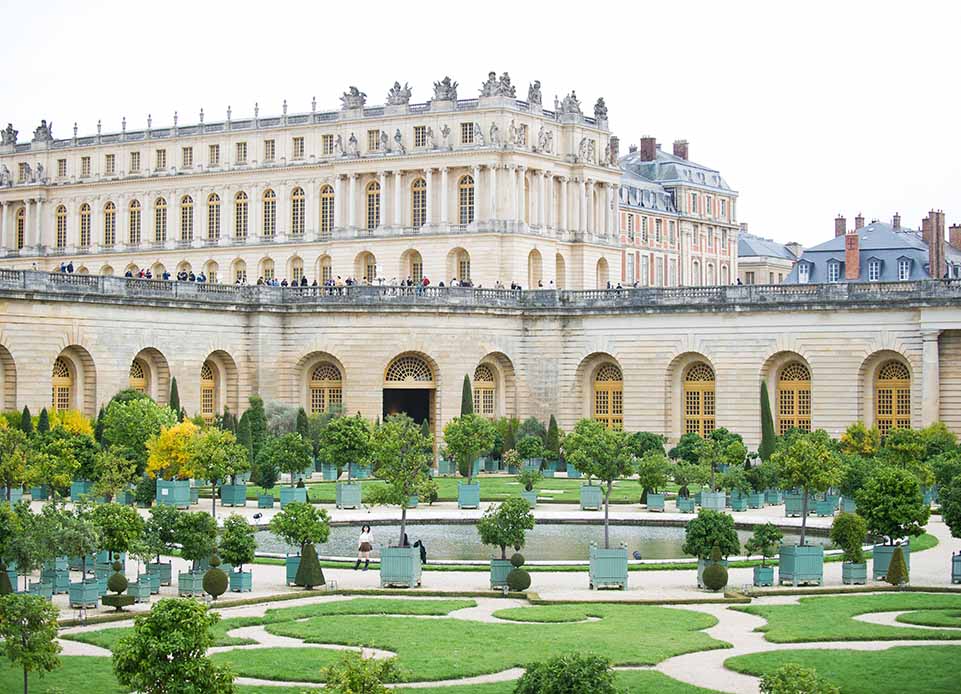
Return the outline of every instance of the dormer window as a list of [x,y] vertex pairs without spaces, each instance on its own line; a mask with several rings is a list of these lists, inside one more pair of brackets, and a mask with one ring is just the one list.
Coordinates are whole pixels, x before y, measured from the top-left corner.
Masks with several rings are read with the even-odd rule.
[[827,278],[828,282],[835,283],[840,280],[840,274],[841,267],[839,262],[835,261],[827,263]]
[[881,269],[881,261],[877,259],[873,259],[869,261],[868,268],[868,280],[872,282],[880,281]]
[[798,282],[801,284],[808,284],[810,277],[810,267],[808,263],[804,262],[798,264]]
[[911,260],[907,258],[900,258],[898,261],[898,281],[906,281],[910,278],[911,264]]

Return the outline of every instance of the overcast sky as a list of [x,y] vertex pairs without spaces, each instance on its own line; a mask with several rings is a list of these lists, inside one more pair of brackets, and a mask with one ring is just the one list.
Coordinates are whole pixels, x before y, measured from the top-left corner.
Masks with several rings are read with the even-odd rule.
[[148,112],[157,128],[171,123],[175,109],[182,124],[195,122],[202,106],[209,120],[222,119],[231,104],[235,119],[250,115],[257,100],[263,115],[278,114],[286,97],[291,112],[309,111],[313,95],[320,109],[337,109],[341,92],[352,84],[368,94],[368,104],[381,104],[393,80],[411,83],[414,102],[430,99],[432,82],[448,74],[460,83],[460,98],[474,97],[488,70],[508,71],[524,97],[530,80],[542,80],[545,105],[574,88],[589,113],[597,96],[604,96],[623,152],[643,135],[653,135],[669,149],[674,139],[688,139],[692,159],[717,169],[740,194],[737,217],[759,235],[811,245],[831,237],[836,213],[888,220],[895,211],[913,228],[930,207],[946,210],[948,224],[961,223],[961,98],[959,88],[961,2],[631,2],[469,2],[365,3],[195,2],[1,2],[6,26],[0,53],[0,120],[13,122],[24,142],[42,117],[54,122],[54,137],[70,137],[75,120],[82,135],[93,133],[100,118],[105,132],[118,130],[124,115],[131,130],[145,127]]

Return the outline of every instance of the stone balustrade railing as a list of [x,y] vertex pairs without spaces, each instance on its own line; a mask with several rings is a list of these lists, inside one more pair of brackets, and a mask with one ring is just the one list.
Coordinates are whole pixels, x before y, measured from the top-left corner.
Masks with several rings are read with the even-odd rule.
[[227,285],[170,280],[144,279],[0,269],[0,296],[88,301],[93,300],[137,303],[163,301],[212,304],[235,309],[332,307],[336,306],[391,307],[461,307],[511,309],[527,311],[552,310],[568,311],[610,309],[637,311],[712,311],[739,310],[951,306],[961,307],[961,280],[928,280],[886,283],[862,283],[754,285],[696,287],[580,290],[518,290],[464,287],[404,287],[392,286],[288,287]]

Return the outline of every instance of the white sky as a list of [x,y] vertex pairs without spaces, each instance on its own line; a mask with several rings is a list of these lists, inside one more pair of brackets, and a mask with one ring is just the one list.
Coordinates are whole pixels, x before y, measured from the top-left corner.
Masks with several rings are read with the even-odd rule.
[[76,120],[81,134],[92,134],[100,118],[105,132],[119,130],[122,115],[131,129],[142,129],[150,112],[155,128],[170,124],[177,109],[181,124],[194,123],[202,106],[209,121],[223,119],[229,103],[236,119],[250,115],[257,100],[263,115],[279,114],[285,97],[291,112],[309,111],[313,95],[320,110],[338,108],[340,94],[351,84],[368,93],[368,104],[381,104],[393,80],[411,83],[414,102],[429,100],[433,81],[449,74],[460,83],[460,98],[474,97],[488,70],[508,71],[524,98],[529,81],[541,79],[545,105],[574,88],[588,114],[598,96],[604,96],[623,152],[643,135],[653,135],[669,150],[674,139],[689,139],[691,159],[718,169],[739,193],[738,216],[755,234],[812,245],[832,237],[835,214],[888,220],[898,210],[905,225],[915,227],[929,208],[945,209],[948,225],[961,222],[961,101],[959,89],[961,2],[673,2],[432,2],[297,3],[196,0],[192,2],[0,1],[5,28],[0,55],[0,126],[11,121],[26,142],[42,117],[54,122],[54,137],[69,137]]

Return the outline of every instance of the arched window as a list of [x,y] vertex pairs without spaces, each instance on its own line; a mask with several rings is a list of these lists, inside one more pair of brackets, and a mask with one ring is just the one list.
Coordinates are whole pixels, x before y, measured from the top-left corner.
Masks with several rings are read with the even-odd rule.
[[154,223],[155,230],[154,239],[156,243],[162,243],[166,241],[167,237],[167,204],[165,198],[161,197],[156,199],[154,209],[155,215]]
[[245,192],[241,191],[235,195],[235,216],[234,239],[246,239],[248,234],[248,197]]
[[366,189],[366,229],[373,230],[380,226],[381,198],[380,194],[381,190],[378,182],[370,182]]
[[128,241],[129,245],[134,246],[139,245],[141,241],[141,205],[139,201],[134,200],[130,202],[128,210]]
[[362,280],[368,283],[373,283],[376,279],[377,273],[376,258],[371,252],[363,252],[358,258],[355,264],[355,275],[359,275]]
[[313,414],[327,412],[342,406],[342,375],[336,366],[328,362],[320,363],[312,370],[308,387],[309,405],[309,412]]
[[261,267],[261,275],[264,280],[272,280],[275,276],[275,265],[273,260],[269,258],[262,260]]
[[623,376],[620,368],[613,363],[606,363],[599,367],[594,377],[593,384],[593,418],[605,424],[606,428],[623,429]]
[[25,246],[25,234],[26,212],[25,207],[19,207],[16,212],[16,218],[15,222],[16,232],[16,250],[22,250]]
[[777,389],[778,417],[778,433],[782,435],[789,430],[793,428],[810,431],[811,427],[811,376],[808,367],[799,362],[791,362],[781,369],[778,376]]
[[189,241],[193,239],[193,200],[191,196],[187,195],[182,197],[180,204],[181,220],[181,226],[180,241]]
[[67,241],[67,212],[65,206],[61,205],[56,208],[56,247],[59,249],[65,248]]
[[271,189],[267,189],[263,194],[263,237],[273,237],[276,232],[276,195]]
[[[608,261],[604,258],[600,258],[597,262],[596,267],[596,289],[606,289],[610,280],[610,274]],[[531,288],[535,288],[533,284]]]
[[204,420],[209,422],[214,419],[216,412],[216,385],[214,368],[209,361],[205,361],[201,368],[200,379],[200,389],[201,393],[200,404],[200,413]]
[[135,359],[131,364],[128,381],[128,386],[130,389],[145,393],[147,388],[147,380],[146,375],[147,371],[144,366],[140,361]]
[[473,378],[473,402],[475,414],[494,419],[496,407],[496,388],[494,375],[490,367],[482,363],[475,370]]
[[247,266],[245,260],[239,259],[233,264],[233,279],[236,284],[247,284]]
[[683,384],[684,433],[696,433],[703,437],[708,436],[715,428],[715,375],[713,369],[707,364],[703,362],[696,362],[689,367],[685,374]]
[[83,203],[80,208],[80,246],[85,248],[90,246],[91,242],[91,209],[89,204]]
[[459,181],[458,194],[459,224],[465,225],[473,223],[475,218],[475,185],[473,177],[469,175],[464,175]]
[[385,382],[390,384],[405,383],[412,383],[419,387],[433,387],[434,381],[432,372],[428,364],[422,359],[415,355],[404,355],[395,359],[388,367],[385,374]]
[[320,231],[322,240],[329,240],[334,227],[335,200],[333,188],[329,185],[323,185],[320,190]]
[[411,216],[413,228],[418,229],[426,224],[427,204],[427,186],[424,178],[418,178],[412,183],[411,190]]
[[305,227],[305,195],[302,188],[298,187],[293,189],[291,196],[291,235],[296,236],[303,236]]
[[542,257],[540,253],[537,249],[533,249],[529,254],[528,261],[528,285],[531,290],[537,288],[542,281]]
[[876,425],[883,437],[893,428],[911,428],[910,375],[908,368],[901,361],[891,360],[881,365],[878,370],[875,386],[875,405]]
[[320,283],[325,284],[332,281],[332,268],[330,256],[326,255],[320,259]]
[[104,207],[103,242],[105,247],[112,247],[116,241],[116,208],[114,202],[107,202]]
[[212,193],[208,196],[207,205],[208,209],[207,240],[218,240],[220,237],[220,223],[221,219],[220,206],[220,197],[216,193]]
[[299,257],[294,257],[291,261],[290,265],[291,285],[296,286],[300,284],[301,279],[304,275],[304,268],[303,259]]
[[716,284],[715,279],[715,269],[713,263],[708,263],[706,269],[707,272],[706,285],[710,286],[714,286]]
[[406,273],[415,284],[420,284],[423,279],[423,259],[420,253],[414,249],[405,253],[407,264]]
[[215,284],[218,283],[219,264],[214,260],[209,260],[204,266],[204,273],[206,276],[206,281],[211,284]]
[[62,411],[70,409],[72,401],[73,376],[70,368],[67,362],[62,358],[58,357],[53,364],[52,375],[52,406],[54,410]]

